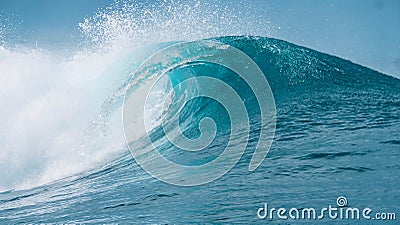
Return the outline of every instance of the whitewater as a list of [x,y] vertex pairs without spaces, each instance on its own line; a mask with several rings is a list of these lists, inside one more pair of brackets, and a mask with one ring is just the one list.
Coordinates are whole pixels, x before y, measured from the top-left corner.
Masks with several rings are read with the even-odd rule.
[[[281,40],[264,37],[273,35],[267,21],[239,11],[195,3],[190,5],[174,2],[146,7],[119,2],[82,21],[78,26],[86,40],[67,51],[26,46],[5,41],[0,49],[0,103],[1,107],[0,148],[0,223],[158,223],[167,224],[208,223],[263,223],[255,213],[266,201],[279,207],[304,207],[334,204],[338,196],[346,196],[351,205],[374,207],[381,211],[397,211],[400,205],[399,179],[400,171],[400,80],[346,60]],[[195,165],[215,159],[228,144],[230,125],[229,116],[221,105],[209,99],[200,98],[183,107],[169,108],[171,114],[179,112],[186,135],[191,138],[199,137],[199,122],[206,117],[212,118],[217,125],[216,138],[203,152],[188,154],[171,145],[159,127],[159,99],[164,100],[171,89],[189,77],[213,76],[229,84],[242,98],[250,117],[250,131],[245,153],[231,171],[213,182],[190,188],[171,185],[153,178],[140,167],[131,155],[124,136],[122,112],[126,88],[136,70],[149,56],[180,41],[209,40],[235,47],[249,56],[259,67],[268,81],[276,104],[276,129],[273,144],[263,164],[252,173],[248,169],[261,129],[259,104],[244,82],[231,71],[212,64],[189,64],[166,73],[173,84],[164,79],[158,87],[153,100],[154,108],[146,115],[153,134],[161,145],[158,150],[166,157],[182,164]],[[180,94],[191,95],[205,87],[191,86],[177,92],[172,101],[179,101]],[[340,221],[329,221],[334,224],[344,223]],[[280,220],[267,222],[280,224]],[[345,221],[354,225],[358,221]]]

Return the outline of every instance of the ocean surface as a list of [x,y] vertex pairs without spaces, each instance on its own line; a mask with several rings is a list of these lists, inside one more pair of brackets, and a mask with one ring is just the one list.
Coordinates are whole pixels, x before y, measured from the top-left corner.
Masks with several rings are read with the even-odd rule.
[[[257,210],[266,203],[271,207],[298,208],[313,207],[320,209],[329,205],[337,206],[337,197],[344,196],[347,200],[347,207],[372,208],[372,218],[376,212],[396,213],[400,218],[400,80],[340,58],[272,38],[244,36],[231,36],[210,39],[237,47],[255,61],[266,77],[273,93],[276,107],[276,131],[271,148],[264,162],[254,171],[250,172],[248,166],[260,134],[258,105],[246,86],[233,72],[214,65],[193,65],[189,63],[184,67],[167,73],[174,83],[180,83],[188,73],[192,77],[208,75],[218,78],[229,84],[238,92],[244,101],[250,117],[250,137],[245,153],[231,171],[213,182],[193,187],[184,187],[167,184],[150,176],[135,161],[126,145],[111,157],[99,161],[91,167],[60,179],[19,188],[13,176],[17,176],[1,164],[2,190],[0,194],[0,224],[35,223],[103,223],[169,224],[235,224],[295,224],[299,223],[346,224],[368,223],[397,224],[395,220],[378,221],[329,219],[315,220],[300,219],[296,220],[267,219],[263,220],[257,216]],[[198,122],[205,117],[213,118],[218,126],[214,142],[199,154],[186,154],[169,143],[160,129],[154,129],[152,134],[162,143],[162,149],[157,149],[166,157],[182,164],[193,165],[201,164],[216,158],[227,143],[230,127],[229,118],[221,105],[207,98],[200,98],[180,109],[181,122],[185,127],[185,135],[193,139],[199,135]],[[132,71],[151,53],[172,43],[161,43],[149,46],[128,56],[110,68],[118,81],[113,88],[103,88],[110,91],[103,94],[102,106],[81,142],[81,152],[88,146],[111,151],[117,147],[102,139],[113,139],[122,127],[120,122],[124,88],[130,78],[127,74],[119,76],[120,66],[125,65]],[[32,167],[24,179],[34,176],[39,167]],[[191,95],[192,88],[187,86],[183,93]],[[68,169],[68,162],[61,166]]]

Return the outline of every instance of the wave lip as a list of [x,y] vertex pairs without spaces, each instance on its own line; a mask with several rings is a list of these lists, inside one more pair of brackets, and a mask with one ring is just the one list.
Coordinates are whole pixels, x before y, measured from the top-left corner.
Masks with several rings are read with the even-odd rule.
[[[210,41],[197,41],[177,44],[158,52],[143,63],[136,72],[132,82],[141,85],[137,89],[134,85],[132,92],[128,86],[124,107],[124,123],[125,137],[133,155],[140,166],[153,176],[165,182],[177,185],[190,186],[207,183],[218,178],[227,172],[236,164],[246,147],[250,128],[248,110],[258,107],[260,112],[259,146],[263,146],[263,151],[256,149],[248,170],[254,170],[264,159],[272,142],[275,125],[275,107],[272,93],[267,81],[258,66],[244,53],[228,45]],[[162,144],[171,143],[177,148],[192,152],[206,149],[212,142],[217,141],[218,124],[207,115],[212,109],[214,105],[210,104],[195,117],[191,116],[199,112],[195,107],[202,107],[204,97],[223,106],[230,120],[230,137],[237,139],[233,143],[230,138],[219,156],[204,164],[191,166],[177,164],[166,159],[155,150],[149,148],[163,148]],[[162,130],[164,137],[161,145],[154,147],[150,132],[146,125],[145,118],[147,102],[142,97],[151,92],[158,79],[167,73],[174,86],[173,91],[167,99],[172,99],[166,107],[166,113],[157,117],[162,119]],[[259,103],[247,109],[243,101],[244,96],[240,96],[231,83],[224,81],[220,74],[216,76],[201,75],[191,72],[192,78],[182,79],[182,73],[188,73],[187,69],[194,70],[199,63],[201,67],[208,63],[210,68],[222,66],[238,75],[247,85],[254,96],[254,102]],[[186,114],[184,108],[189,101],[195,102],[189,110],[195,110]],[[148,133],[148,138],[140,138],[141,147],[137,146],[138,134]],[[181,126],[183,121],[190,121],[187,127]],[[175,74],[174,69],[180,67],[184,67]],[[234,80],[227,74],[222,74],[230,80]],[[167,173],[159,168],[169,168]],[[191,133],[190,129],[194,129],[200,131]],[[239,134],[248,134],[241,139]],[[191,176],[183,178],[185,174],[191,174]],[[215,111],[217,116],[222,112]],[[268,120],[268,126],[263,123]],[[141,80],[140,84],[135,80]],[[202,100],[196,100],[199,96]],[[140,110],[144,105],[144,111]]]

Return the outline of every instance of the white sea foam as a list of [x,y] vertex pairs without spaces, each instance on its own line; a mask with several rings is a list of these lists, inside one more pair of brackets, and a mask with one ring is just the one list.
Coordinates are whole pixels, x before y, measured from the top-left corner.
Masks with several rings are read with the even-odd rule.
[[[0,190],[17,189],[24,189],[43,184],[92,168],[97,164],[108,160],[118,152],[125,150],[119,111],[114,113],[115,117],[109,121],[104,132],[96,137],[96,144],[82,147],[83,139],[93,136],[88,135],[88,128],[97,117],[103,103],[114,89],[129,77],[129,62],[118,61],[143,46],[161,42],[180,40],[192,40],[225,35],[268,35],[267,21],[262,18],[253,18],[245,4],[235,9],[218,2],[205,4],[201,1],[190,2],[164,1],[148,5],[118,2],[105,9],[101,9],[89,18],[85,18],[77,25],[86,39],[81,48],[72,50],[65,56],[56,50],[32,49],[25,47],[0,47],[0,153]],[[11,41],[6,39],[5,28],[0,33],[3,46],[8,46]]]

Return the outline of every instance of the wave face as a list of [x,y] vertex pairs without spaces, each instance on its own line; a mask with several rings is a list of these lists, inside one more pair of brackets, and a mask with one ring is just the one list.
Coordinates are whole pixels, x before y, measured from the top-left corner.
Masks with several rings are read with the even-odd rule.
[[[229,36],[210,39],[237,47],[254,60],[266,76],[275,98],[277,118],[276,132],[273,144],[265,161],[255,172],[249,172],[248,167],[260,130],[257,103],[243,81],[232,72],[216,65],[198,64],[188,64],[167,73],[169,79],[159,85],[153,100],[154,112],[147,115],[153,130],[151,137],[163,144],[159,151],[165,156],[181,164],[196,165],[212,160],[219,155],[226,144],[230,128],[229,117],[221,104],[206,98],[198,98],[188,104],[168,108],[167,115],[179,113],[185,135],[193,139],[199,136],[198,124],[204,116],[213,118],[218,127],[214,142],[199,154],[183,153],[168,142],[158,124],[159,99],[164,100],[167,93],[175,87],[174,102],[179,102],[179,97],[195,95],[203,86],[176,86],[187,78],[206,75],[221,79],[235,89],[244,101],[251,120],[250,138],[246,153],[231,171],[216,181],[198,187],[186,188],[169,185],[154,179],[139,167],[124,146],[114,160],[95,165],[91,169],[44,185],[22,190],[10,190],[0,193],[0,222],[15,223],[23,222],[44,223],[89,223],[131,222],[144,223],[260,223],[255,211],[266,202],[277,207],[301,207],[334,205],[338,196],[345,196],[355,205],[379,208],[380,211],[393,211],[400,207],[400,194],[397,187],[400,170],[400,80],[342,59],[276,39],[260,37]],[[132,77],[121,75],[122,85],[117,84],[103,103],[99,114],[90,126],[81,144],[86,148],[95,149],[99,146],[114,151],[117,145],[109,144],[123,135],[117,131],[121,126],[120,114],[126,85],[141,86]],[[148,54],[171,44],[165,43],[151,46],[131,54],[111,67],[113,71],[126,71],[125,65],[133,71]]]

